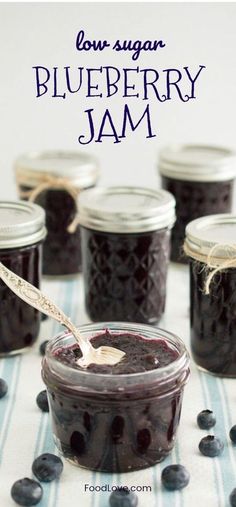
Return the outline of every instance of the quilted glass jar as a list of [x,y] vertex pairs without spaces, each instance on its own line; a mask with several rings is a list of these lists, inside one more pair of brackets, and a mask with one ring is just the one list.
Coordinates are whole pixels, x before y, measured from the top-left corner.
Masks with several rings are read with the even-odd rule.
[[[19,201],[7,201],[5,202],[0,202],[0,261],[9,269],[35,286],[39,288],[41,275],[41,254],[42,242],[46,234],[45,223],[45,214],[43,209],[36,204]],[[15,354],[27,349],[34,343],[38,335],[40,325],[41,315],[38,311],[23,301],[11,291],[0,278],[0,355]]]
[[221,214],[200,218],[191,222],[186,229],[185,250],[189,257],[190,270],[191,346],[193,358],[198,366],[202,369],[221,376],[236,377],[236,215],[230,214]]
[[108,330],[112,341],[118,335],[129,334],[130,341],[134,341],[128,361],[132,358],[132,354],[135,350],[135,336],[140,334],[147,343],[162,342],[169,350],[169,359],[164,366],[135,373],[128,371],[122,374],[106,373],[106,365],[99,365],[104,370],[97,373],[84,369],[77,369],[73,363],[62,360],[62,355],[67,356],[68,348],[70,357],[76,345],[71,333],[62,333],[49,341],[42,366],[42,377],[47,387],[53,435],[56,445],[65,458],[75,465],[98,471],[118,473],[139,470],[156,464],[166,458],[174,447],[180,418],[184,388],[189,377],[189,357],[183,342],[176,336],[168,332],[151,326],[130,323],[102,323],[85,325],[80,328],[83,337],[95,339]]
[[78,196],[81,190],[95,185],[99,176],[97,160],[90,156],[76,152],[50,151],[39,153],[32,153],[18,157],[16,164],[16,180],[18,185],[19,195],[22,199],[28,199],[37,203],[45,209],[46,217],[47,236],[43,247],[43,275],[72,275],[81,271],[80,231],[78,221]]
[[157,191],[143,188],[123,187],[112,187],[87,190],[81,194],[79,202],[82,243],[82,253],[86,310],[92,321],[129,321],[156,324],[160,319],[165,309],[166,285],[166,279],[169,256],[170,238],[171,228],[175,219],[175,201],[171,194],[163,190]]
[[183,145],[178,146],[170,146],[162,149],[159,159],[159,171],[161,175],[162,187],[170,192],[175,196],[176,202],[176,212],[177,218],[172,233],[171,261],[180,262],[186,262],[186,258],[183,254],[183,245],[185,234],[185,228],[189,222],[202,216],[230,212],[232,208],[233,185],[236,174],[236,161],[235,154],[231,150],[219,147],[195,145]]

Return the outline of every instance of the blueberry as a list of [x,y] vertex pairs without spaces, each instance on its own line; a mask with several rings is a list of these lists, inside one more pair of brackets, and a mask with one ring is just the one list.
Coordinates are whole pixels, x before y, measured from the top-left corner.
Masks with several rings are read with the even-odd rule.
[[233,489],[229,497],[229,500],[231,507],[236,507],[236,488],[234,489]]
[[207,437],[202,438],[199,444],[199,449],[202,454],[209,457],[214,457],[218,456],[223,452],[224,446],[223,442],[218,438],[212,435],[205,436]]
[[128,491],[128,489],[123,488],[115,490],[111,494],[109,500],[110,507],[136,507],[138,503],[138,499],[137,495],[132,492]]
[[188,485],[190,479],[190,475],[186,468],[182,465],[178,464],[174,465],[170,465],[164,468],[162,472],[161,478],[163,486],[167,489],[170,490],[178,490],[183,488]]
[[229,435],[231,440],[235,445],[236,443],[236,425],[234,425],[230,430],[230,431]]
[[47,395],[47,391],[45,390],[43,390],[37,395],[36,402],[39,408],[44,412],[49,412],[49,407]]
[[1,378],[0,379],[0,398],[4,397],[6,394],[8,390],[8,386],[5,380]]
[[149,354],[151,353],[144,355],[144,361],[150,365],[154,368],[155,368],[159,365],[159,361],[157,357],[153,354]]
[[204,410],[200,412],[197,417],[197,423],[199,427],[199,428],[207,430],[208,429],[212,428],[216,423],[216,419],[212,411],[210,410]]
[[54,480],[58,478],[62,472],[63,468],[63,463],[61,459],[55,455],[48,453],[44,453],[35,459],[32,465],[32,470],[37,479],[44,482],[49,482]]
[[45,354],[45,350],[47,345],[49,341],[50,340],[46,340],[40,344],[39,350],[41,355],[44,356]]
[[15,502],[22,506],[32,506],[37,504],[41,500],[43,493],[42,487],[39,483],[34,480],[27,478],[23,478],[23,479],[16,481],[13,485],[11,489],[11,496]]

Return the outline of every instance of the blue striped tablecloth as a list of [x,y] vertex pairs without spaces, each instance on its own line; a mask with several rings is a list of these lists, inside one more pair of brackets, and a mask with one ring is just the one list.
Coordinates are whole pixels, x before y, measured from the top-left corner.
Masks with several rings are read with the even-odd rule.
[[[110,493],[98,490],[103,486],[135,486],[144,491],[138,491],[139,507],[192,507],[200,505],[206,507],[229,507],[229,494],[236,485],[236,448],[230,443],[229,430],[236,421],[236,379],[220,379],[198,371],[192,362],[191,369],[191,378],[185,390],[184,402],[176,446],[171,455],[161,464],[142,471],[118,475],[90,472],[76,467],[64,462],[65,466],[60,480],[43,485],[44,495],[38,507],[107,507]],[[44,452],[57,452],[52,439],[49,415],[40,412],[35,402],[36,395],[44,388],[40,372],[41,359],[38,348],[40,342],[53,336],[60,330],[60,325],[53,321],[49,320],[42,323],[39,341],[28,354],[0,360],[0,376],[8,382],[9,388],[8,395],[0,400],[0,507],[12,507],[16,505],[10,497],[10,489],[15,480],[25,477],[32,477],[31,466],[34,458]],[[169,271],[167,304],[165,316],[160,326],[177,334],[183,339],[188,347],[189,339],[189,328],[188,271],[187,267],[172,264]],[[43,281],[42,289],[53,298],[72,319],[77,324],[88,323],[83,304],[83,281],[81,276],[68,280]],[[204,408],[214,409],[217,419],[217,424],[212,432],[223,438],[225,446],[224,452],[221,457],[213,459],[201,456],[198,450],[198,442],[207,433],[197,428],[196,415]],[[161,470],[170,463],[181,463],[187,467],[191,475],[189,486],[180,492],[168,492],[163,490],[160,480]]]

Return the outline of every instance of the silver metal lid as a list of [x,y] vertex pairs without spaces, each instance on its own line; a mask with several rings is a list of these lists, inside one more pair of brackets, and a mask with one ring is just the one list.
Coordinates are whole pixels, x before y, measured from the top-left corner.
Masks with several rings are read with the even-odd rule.
[[172,226],[175,220],[175,200],[171,193],[164,190],[154,190],[138,187],[110,187],[106,188],[99,187],[92,189],[83,191],[79,197],[79,223],[83,226],[91,229],[110,232],[126,233],[131,232],[141,232],[150,231]]
[[220,147],[203,145],[174,145],[172,146],[168,146],[162,149],[159,156],[159,171],[162,175],[179,180],[192,181],[223,181],[232,179],[236,177],[236,153],[229,149]]
[[35,204],[23,201],[4,201],[0,203],[0,248],[3,249],[22,247],[37,243],[43,240],[46,235],[45,222],[45,212],[41,207]]
[[34,152],[22,155],[16,160],[15,164],[16,176],[20,179],[20,183],[30,187],[35,187],[45,175],[58,178],[65,178],[71,181],[74,186],[78,188],[85,188],[95,184],[99,176],[99,172],[98,163],[96,159],[90,155],[79,152],[71,151],[46,151],[44,152]]
[[228,247],[236,247],[236,215],[232,214],[218,214],[216,215],[211,215],[199,218],[189,223],[186,228],[186,243],[189,249],[194,253],[202,255],[208,255],[213,247],[218,246],[217,251],[217,256],[219,257],[226,258],[229,252]]

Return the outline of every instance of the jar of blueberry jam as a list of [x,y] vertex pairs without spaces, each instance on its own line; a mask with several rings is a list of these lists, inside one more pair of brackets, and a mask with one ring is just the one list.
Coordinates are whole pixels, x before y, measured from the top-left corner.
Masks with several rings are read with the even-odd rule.
[[166,291],[166,277],[169,258],[170,236],[175,217],[175,201],[171,194],[163,190],[156,191],[144,188],[122,187],[111,187],[107,188],[97,188],[85,191],[79,198],[82,245],[82,253],[86,309],[88,314],[92,321],[133,321],[151,324],[157,324],[164,312]]
[[16,179],[18,186],[19,195],[21,199],[28,199],[41,205],[46,210],[46,220],[47,234],[43,250],[43,275],[74,275],[81,271],[80,232],[78,222],[78,194],[84,189],[95,185],[99,175],[97,160],[88,155],[76,152],[50,151],[41,153],[32,153],[18,157],[16,164]]
[[[0,261],[9,269],[35,286],[39,288],[41,272],[41,245],[46,233],[45,225],[45,213],[43,209],[35,204],[18,201],[10,202],[0,202]],[[39,332],[40,322],[40,312],[30,306],[18,297],[6,286],[4,282],[0,278],[0,355],[5,355],[18,353],[29,348],[35,341]]]
[[175,196],[176,202],[176,211],[177,219],[173,228],[172,235],[171,261],[186,263],[186,259],[183,253],[183,245],[185,234],[185,228],[189,222],[202,216],[213,214],[226,213],[231,212],[232,208],[233,185],[236,174],[236,159],[235,154],[231,150],[219,147],[195,145],[181,145],[179,146],[170,146],[163,149],[160,154],[159,161],[159,172],[161,173],[162,187],[170,192]]
[[47,388],[54,439],[60,451],[71,462],[84,468],[106,472],[124,472],[146,468],[163,460],[171,451],[175,443],[176,433],[180,418],[184,386],[189,378],[189,357],[183,342],[176,336],[168,332],[150,326],[130,323],[102,323],[83,326],[80,330],[83,336],[91,340],[94,346],[107,345],[113,346],[125,352],[124,358],[114,366],[90,364],[86,369],[78,366],[77,361],[81,354],[79,347],[70,333],[62,333],[49,342],[43,362],[42,375]]
[[185,253],[189,256],[190,266],[191,327],[191,347],[194,360],[200,368],[216,375],[232,377],[236,377],[236,215],[228,214],[220,214],[200,218],[191,222],[186,229]]

